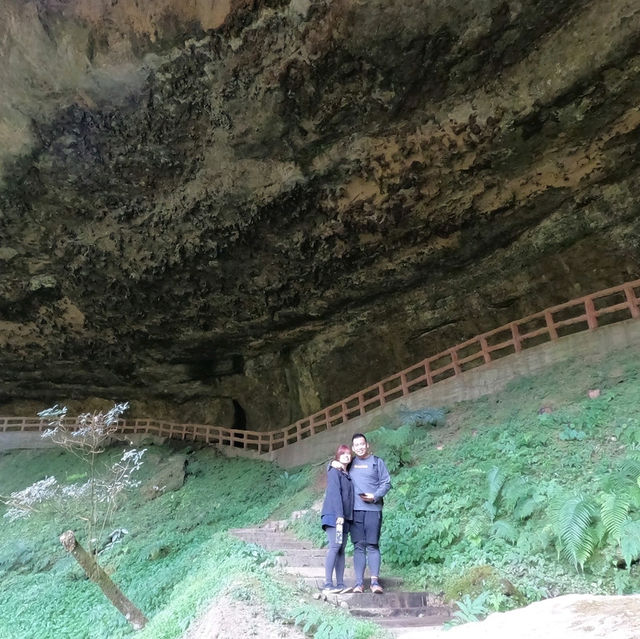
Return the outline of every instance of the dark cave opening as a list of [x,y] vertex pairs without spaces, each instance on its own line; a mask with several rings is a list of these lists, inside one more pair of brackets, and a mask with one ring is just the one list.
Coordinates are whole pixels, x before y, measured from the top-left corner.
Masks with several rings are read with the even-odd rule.
[[234,429],[243,430],[247,430],[247,425],[246,414],[244,410],[240,404],[236,399],[232,399],[234,412],[233,427]]

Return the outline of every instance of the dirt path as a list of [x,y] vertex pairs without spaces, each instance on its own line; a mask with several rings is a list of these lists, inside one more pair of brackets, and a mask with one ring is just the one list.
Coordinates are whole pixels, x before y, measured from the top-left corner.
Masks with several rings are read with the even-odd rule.
[[241,639],[255,637],[261,639],[306,639],[305,635],[296,627],[269,620],[267,612],[262,605],[256,602],[251,603],[238,601],[227,595],[217,600],[197,619],[193,623],[181,639]]

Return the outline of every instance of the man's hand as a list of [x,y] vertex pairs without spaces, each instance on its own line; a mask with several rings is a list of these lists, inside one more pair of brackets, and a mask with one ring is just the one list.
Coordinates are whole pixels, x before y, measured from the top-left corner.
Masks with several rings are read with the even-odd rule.
[[343,467],[341,463],[335,460],[332,460],[331,464],[331,467],[338,469],[343,469]]
[[364,493],[359,495],[362,500],[363,501],[367,503],[372,503],[376,500],[375,499],[374,495],[370,493]]

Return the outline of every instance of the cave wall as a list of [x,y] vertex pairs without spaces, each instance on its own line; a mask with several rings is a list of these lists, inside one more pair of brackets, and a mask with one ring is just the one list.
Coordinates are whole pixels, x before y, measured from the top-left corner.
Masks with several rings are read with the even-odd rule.
[[0,9],[0,394],[0,413],[32,411],[54,402],[132,401],[131,416],[154,416],[263,430],[282,426],[418,360],[483,331],[576,296],[639,277],[638,154],[640,79],[640,7],[633,1],[575,0],[457,0],[219,1],[7,0]]

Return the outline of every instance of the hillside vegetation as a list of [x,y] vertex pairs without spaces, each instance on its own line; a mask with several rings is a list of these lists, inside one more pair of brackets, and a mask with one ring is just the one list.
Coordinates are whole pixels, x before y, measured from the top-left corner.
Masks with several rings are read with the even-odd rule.
[[[409,586],[443,593],[452,600],[465,602],[470,613],[517,607],[530,601],[569,592],[620,593],[640,592],[640,576],[636,561],[640,554],[640,420],[636,412],[640,399],[638,355],[623,350],[602,361],[572,361],[548,370],[543,375],[520,379],[496,395],[447,407],[444,426],[430,410],[402,413],[370,436],[375,452],[384,458],[392,472],[393,488],[385,502],[383,537],[384,574],[402,574]],[[240,600],[260,602],[271,618],[298,623],[317,637],[371,637],[378,631],[373,627],[301,602],[296,585],[279,580],[274,555],[233,539],[226,532],[229,528],[254,524],[307,508],[322,495],[324,466],[305,467],[291,474],[267,463],[224,458],[211,449],[149,445],[139,477],[142,485],[124,499],[98,544],[100,563],[151,621],[137,637],[176,639],[211,600],[224,593]],[[60,546],[57,536],[69,527],[76,530],[82,543],[82,521],[73,509],[45,510],[14,522],[3,519],[0,543],[0,638],[128,637],[134,632]],[[49,475],[68,485],[83,481],[86,471],[68,452],[53,450],[7,452],[0,457],[0,493],[5,496]],[[310,513],[295,523],[298,534],[323,542],[317,514]],[[108,532],[124,529],[118,542],[108,545]],[[121,449],[105,452],[106,462],[120,457]]]

